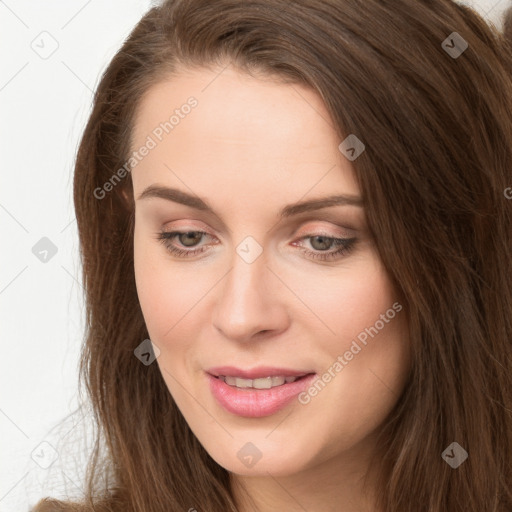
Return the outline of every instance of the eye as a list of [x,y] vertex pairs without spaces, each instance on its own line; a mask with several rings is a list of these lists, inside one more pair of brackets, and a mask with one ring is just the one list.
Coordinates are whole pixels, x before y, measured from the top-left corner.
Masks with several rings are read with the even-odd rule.
[[171,243],[174,238],[179,237],[180,243],[184,243],[185,247],[189,247],[198,241],[200,241],[203,235],[209,236],[209,234],[203,231],[172,231],[170,232],[162,231],[157,234],[157,239],[161,241],[170,253],[179,257],[191,257],[196,255],[205,251],[207,247],[203,245],[200,249],[187,250],[183,250],[177,247],[172,243]]
[[[309,234],[302,237],[300,240],[310,239],[310,245],[316,250],[312,251],[309,249],[305,248],[301,245],[301,250],[310,257],[314,259],[319,259],[325,261],[329,261],[338,259],[347,254],[351,251],[356,241],[356,237],[348,238],[331,237],[324,234]],[[338,248],[327,252],[325,249],[329,249],[333,247]]]
[[[300,238],[301,241],[309,239],[313,250],[304,247],[302,243],[298,245],[301,251],[311,258],[327,261],[338,259],[349,252],[353,247],[356,241],[356,237],[350,238],[331,237],[324,234],[320,234],[309,234]],[[192,257],[207,250],[208,246],[204,245],[197,248],[185,249],[176,246],[173,240],[177,238],[182,247],[191,247],[200,242],[203,236],[210,237],[209,233],[202,231],[162,231],[157,233],[156,237],[166,248],[173,255],[180,258],[185,258]],[[332,248],[336,248],[333,250],[328,250]]]

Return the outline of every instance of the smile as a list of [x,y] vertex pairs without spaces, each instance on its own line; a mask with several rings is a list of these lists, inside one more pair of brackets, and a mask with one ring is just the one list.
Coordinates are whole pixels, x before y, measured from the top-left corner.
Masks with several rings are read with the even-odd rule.
[[223,374],[213,375],[205,372],[210,391],[218,405],[228,412],[237,416],[252,418],[264,417],[274,414],[288,406],[296,399],[298,395],[310,386],[317,374],[311,373],[300,375],[274,375],[266,377],[248,378],[221,375]]
[[225,376],[219,375],[218,378],[227,384],[231,386],[239,388],[268,389],[275,387],[281,386],[286,383],[290,383],[296,381],[303,376],[274,376],[252,379],[241,378],[230,376]]

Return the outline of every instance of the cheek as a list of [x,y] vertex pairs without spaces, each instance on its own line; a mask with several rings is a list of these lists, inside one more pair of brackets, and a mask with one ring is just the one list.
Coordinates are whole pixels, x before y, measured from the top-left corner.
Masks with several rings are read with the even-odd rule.
[[192,369],[188,367],[189,353],[194,347],[190,342],[189,314],[197,314],[198,303],[207,290],[201,290],[201,284],[188,272],[179,272],[166,256],[165,249],[158,244],[138,243],[138,236],[147,240],[148,235],[139,235],[136,230],[134,237],[134,269],[138,298],[150,339],[160,350],[160,354],[156,361],[169,390],[181,410],[186,411],[189,406],[186,394],[179,383],[186,382]]
[[362,429],[365,422],[373,427],[380,423],[392,407],[403,388],[410,365],[410,352],[405,308],[391,283],[385,270],[376,254],[367,254],[349,269],[344,269],[338,280],[330,275],[309,277],[303,284],[300,294],[321,320],[324,328],[317,329],[314,336],[313,324],[318,324],[318,318],[312,318],[310,324],[302,324],[310,333],[316,343],[312,349],[322,356],[323,373],[317,386],[307,396],[303,396],[303,403],[315,403],[310,409],[323,408],[326,404],[339,403],[339,407],[329,416],[334,420],[332,428],[345,429],[346,434],[356,424]]
[[194,275],[189,272],[181,272],[166,256],[164,247],[154,241],[143,243],[138,240],[147,239],[149,235],[136,232],[134,236],[134,269],[138,298],[149,333],[155,343],[162,342],[168,336],[172,336],[174,327],[200,300],[206,293],[208,289],[208,284],[202,280],[195,280]]
[[[333,348],[340,350],[346,341],[350,341],[366,329],[372,326],[380,319],[380,315],[386,313],[398,299],[378,256],[372,251],[367,251],[360,256],[351,260],[348,266],[340,265],[339,273],[328,272],[304,273],[299,280],[300,285],[295,288],[297,294],[312,310],[311,322],[316,322],[319,329],[327,335],[321,336],[325,340],[322,345],[331,343]],[[389,313],[394,316],[395,310]]]
[[409,365],[409,347],[406,315],[404,307],[379,259],[375,256],[372,260],[344,281],[343,288],[339,293],[335,307],[330,306],[330,313],[334,328],[338,336],[336,343],[331,344],[329,351],[343,366],[344,377],[359,385],[361,396],[379,395],[382,399],[382,393],[387,394],[386,386],[399,392]]
[[148,247],[149,243],[143,241],[144,236],[136,227],[134,235],[134,269],[137,292],[139,301],[147,327],[151,335],[154,327],[163,320],[166,310],[169,311],[167,301],[171,300],[172,295],[163,293],[167,286],[166,277],[165,266],[161,260],[156,257],[155,250]]

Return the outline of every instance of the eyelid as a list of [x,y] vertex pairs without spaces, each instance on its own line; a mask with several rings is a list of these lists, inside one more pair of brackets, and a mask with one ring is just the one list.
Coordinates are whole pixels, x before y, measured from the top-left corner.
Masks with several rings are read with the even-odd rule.
[[[359,230],[346,226],[342,226],[338,224],[324,220],[318,220],[317,223],[322,221],[323,225],[319,226],[311,219],[306,221],[301,221],[300,226],[284,230],[287,238],[301,239],[308,236],[323,236],[333,238],[352,238],[357,235]],[[179,231],[184,232],[188,231],[203,232],[207,237],[221,239],[220,235],[214,233],[218,230],[213,230],[205,223],[195,219],[191,219],[199,225],[193,225],[189,222],[183,222],[183,224],[175,224],[171,222],[168,228],[165,223],[162,227],[162,231]],[[324,226],[327,221],[329,227]]]
[[310,225],[302,226],[294,232],[293,236],[301,238],[305,236],[320,236],[342,238],[350,238],[356,235],[357,232],[358,231],[352,228],[344,227],[338,225],[334,225],[331,223],[330,227]]

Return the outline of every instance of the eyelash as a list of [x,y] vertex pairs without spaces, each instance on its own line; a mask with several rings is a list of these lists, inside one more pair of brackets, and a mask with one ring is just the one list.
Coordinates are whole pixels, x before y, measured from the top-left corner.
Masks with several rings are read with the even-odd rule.
[[[334,246],[339,246],[339,249],[331,252],[326,252],[322,251],[318,252],[303,248],[299,249],[311,258],[326,261],[331,261],[349,253],[353,248],[356,238],[342,238],[330,237],[319,232],[318,234],[309,234],[300,238],[300,240],[316,237],[323,237],[328,240],[332,240]],[[205,235],[209,235],[207,232],[197,230],[191,231],[162,231],[157,233],[156,239],[161,242],[172,255],[184,258],[196,256],[206,250],[206,245],[198,249],[188,250],[182,250],[170,244],[170,241],[177,236],[191,233]]]

